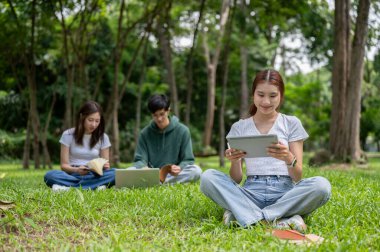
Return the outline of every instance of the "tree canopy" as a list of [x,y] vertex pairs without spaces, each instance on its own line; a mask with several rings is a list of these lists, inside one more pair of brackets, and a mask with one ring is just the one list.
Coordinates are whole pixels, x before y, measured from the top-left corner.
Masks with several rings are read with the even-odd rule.
[[[312,151],[322,148],[329,148],[332,109],[333,105],[332,81],[334,70],[333,63],[337,53],[333,43],[338,31],[334,25],[335,9],[325,1],[288,1],[276,0],[266,1],[216,0],[192,1],[169,1],[51,0],[9,0],[0,2],[0,51],[0,150],[4,150],[3,157],[8,157],[29,159],[31,153],[37,168],[40,164],[38,160],[41,156],[44,164],[59,160],[58,139],[63,130],[73,126],[78,108],[86,100],[95,100],[101,104],[105,112],[108,133],[113,144],[112,154],[114,162],[132,160],[139,130],[150,121],[151,116],[146,107],[147,98],[154,93],[166,93],[172,100],[172,111],[191,129],[195,154],[216,154],[217,150],[225,147],[223,139],[233,122],[244,116],[251,99],[250,88],[252,79],[257,71],[267,68],[279,70],[285,78],[286,86],[285,102],[281,111],[299,117],[311,137],[305,144],[305,150]],[[379,146],[380,137],[379,114],[380,53],[378,48],[380,29],[379,3],[372,0],[369,11],[368,31],[364,45],[365,52],[374,52],[375,57],[368,58],[368,53],[364,53],[361,92],[359,99],[360,113],[360,143],[362,148],[366,148],[366,140],[370,139]],[[350,33],[354,34],[360,1],[354,1],[350,4],[353,26],[348,27]],[[306,71],[305,59],[313,69],[310,73]],[[351,45],[354,38],[349,37],[347,42]],[[337,97],[346,96],[338,90]],[[19,140],[10,145],[12,137]]]

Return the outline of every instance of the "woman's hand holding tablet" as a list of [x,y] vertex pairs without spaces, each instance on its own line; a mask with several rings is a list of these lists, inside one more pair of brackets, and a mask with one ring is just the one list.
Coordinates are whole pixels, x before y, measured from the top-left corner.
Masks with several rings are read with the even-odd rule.
[[[270,156],[267,150],[268,147],[273,145],[275,148],[278,144],[278,139],[277,135],[270,134],[268,135],[264,135],[242,136],[231,136],[226,138],[230,147],[231,147],[229,152],[226,151],[227,158],[229,154],[233,155],[238,149],[239,153],[235,154],[240,157],[249,158],[266,157]],[[246,153],[246,155],[241,155],[241,153]]]
[[246,152],[241,150],[231,148],[228,142],[227,143],[228,148],[225,152],[225,156],[231,161],[237,161],[239,160],[246,155]]

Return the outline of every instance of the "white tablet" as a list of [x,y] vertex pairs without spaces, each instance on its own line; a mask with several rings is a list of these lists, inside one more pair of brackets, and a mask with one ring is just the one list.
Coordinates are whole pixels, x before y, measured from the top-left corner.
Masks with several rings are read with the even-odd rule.
[[266,148],[273,143],[278,143],[278,139],[277,135],[271,134],[266,135],[243,136],[235,136],[227,137],[227,140],[231,148],[242,150],[246,152],[247,154],[243,157],[246,158],[269,157],[268,156]]

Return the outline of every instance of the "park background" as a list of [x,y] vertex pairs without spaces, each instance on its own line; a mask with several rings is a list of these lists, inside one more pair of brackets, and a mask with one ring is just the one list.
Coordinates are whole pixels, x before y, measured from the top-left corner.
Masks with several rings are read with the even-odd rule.
[[[380,3],[376,0],[304,0],[300,1],[284,0],[251,1],[233,0],[119,0],[0,0],[0,200],[12,202],[12,210],[0,204],[0,251],[40,250],[53,251],[230,251],[250,250],[255,251],[379,251],[380,238],[378,226],[380,178]],[[327,204],[305,219],[310,232],[326,238],[320,246],[296,246],[280,242],[269,235],[265,227],[256,226],[251,229],[229,228],[220,222],[224,211],[200,192],[198,183],[131,190],[109,190],[98,192],[75,190],[60,194],[54,193],[42,181],[47,169],[59,169],[60,136],[64,130],[74,125],[76,113],[83,102],[91,99],[100,103],[105,110],[106,130],[112,142],[111,161],[113,167],[127,168],[132,160],[139,131],[152,119],[145,105],[148,97],[155,93],[164,93],[171,97],[171,112],[190,128],[196,161],[203,169],[213,168],[228,173],[228,165],[222,156],[226,147],[225,136],[234,122],[246,116],[251,99],[250,88],[256,72],[269,68],[279,70],[285,79],[285,100],[280,112],[299,117],[310,136],[305,143],[304,177],[323,175],[332,183],[332,198]]]
[[361,151],[379,151],[380,131],[380,54],[379,50],[380,18],[378,1],[285,1],[130,1],[1,1],[0,33],[0,158],[5,159],[21,159],[24,167],[48,167],[59,161],[59,139],[62,132],[74,125],[76,113],[83,102],[91,99],[100,103],[105,110],[106,130],[112,141],[112,163],[117,166],[119,162],[132,161],[139,131],[152,119],[146,107],[148,97],[154,93],[164,93],[171,97],[171,112],[190,128],[195,154],[199,156],[221,154],[220,162],[223,166],[223,154],[225,147],[225,136],[233,122],[247,115],[251,98],[250,87],[255,74],[262,69],[272,68],[282,72],[286,85],[285,101],[280,112],[299,117],[311,137],[305,142],[305,150],[309,152],[325,150],[336,160],[347,162],[366,160]]

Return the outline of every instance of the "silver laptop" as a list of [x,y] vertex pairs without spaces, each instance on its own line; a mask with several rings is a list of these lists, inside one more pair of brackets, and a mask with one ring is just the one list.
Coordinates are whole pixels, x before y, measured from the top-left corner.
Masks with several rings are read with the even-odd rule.
[[156,185],[160,185],[159,174],[159,168],[150,168],[148,169],[117,169],[115,175],[115,188],[121,188],[125,187],[130,188],[138,188],[151,187]]

